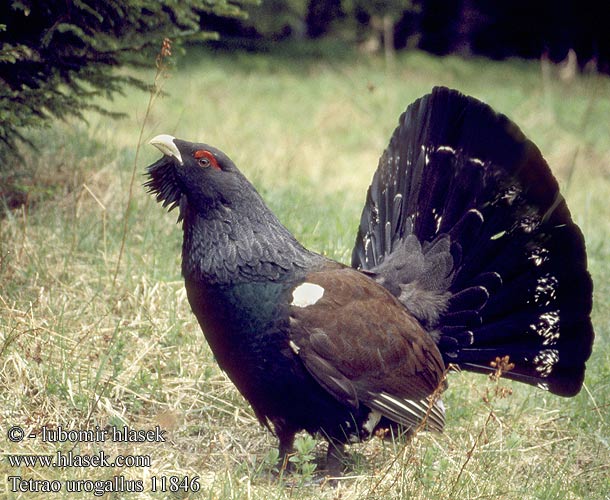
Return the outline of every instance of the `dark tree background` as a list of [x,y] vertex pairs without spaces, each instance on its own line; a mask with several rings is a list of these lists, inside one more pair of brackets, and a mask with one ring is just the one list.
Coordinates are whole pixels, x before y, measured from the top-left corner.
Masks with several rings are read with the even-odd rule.
[[[509,57],[539,58],[544,56],[556,61],[564,60],[570,50],[574,51],[581,66],[592,61],[599,71],[608,73],[610,69],[610,1],[606,0],[346,0],[291,0],[279,3],[275,0],[262,0],[260,5],[247,8],[251,19],[236,22],[214,21],[214,28],[222,33],[242,36],[242,41],[269,40],[291,37],[303,38],[340,37],[361,41],[367,36],[377,36],[381,44],[389,38],[395,49],[416,47],[440,55],[452,53],[475,54],[501,59]],[[393,24],[393,37],[385,37],[380,25],[389,18]]]

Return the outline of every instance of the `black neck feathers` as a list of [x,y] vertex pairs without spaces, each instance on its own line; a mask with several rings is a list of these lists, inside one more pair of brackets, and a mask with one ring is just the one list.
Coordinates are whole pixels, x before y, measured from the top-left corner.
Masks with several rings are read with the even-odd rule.
[[322,258],[304,248],[282,224],[264,203],[257,192],[253,190],[224,203],[219,203],[212,207],[208,206],[205,210],[198,210],[185,200],[181,206],[184,234],[182,256],[182,273],[187,280],[202,282],[212,285],[221,284],[232,284],[244,281],[276,281],[284,279],[300,269],[304,269]]

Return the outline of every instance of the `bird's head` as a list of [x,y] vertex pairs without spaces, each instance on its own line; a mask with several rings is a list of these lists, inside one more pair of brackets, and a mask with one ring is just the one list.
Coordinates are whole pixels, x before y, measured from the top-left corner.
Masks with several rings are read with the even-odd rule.
[[228,156],[218,149],[203,143],[195,143],[177,139],[170,135],[162,134],[153,138],[150,143],[161,151],[164,156],[156,162],[148,167],[147,171],[149,178],[145,185],[152,194],[156,195],[156,199],[171,210],[178,206],[184,208],[185,202],[199,212],[224,204],[229,206],[243,195],[250,185]]
[[282,275],[291,273],[294,267],[304,268],[310,260],[317,258],[303,248],[270,210],[252,185],[223,152],[206,144],[189,142],[177,139],[169,135],[158,135],[149,142],[165,155],[146,169],[149,177],[144,186],[169,210],[179,207],[184,232],[183,249],[183,274],[187,280],[204,281],[208,283],[232,283],[241,278],[242,268],[247,270],[250,281],[252,272],[259,272],[261,279],[275,279]]

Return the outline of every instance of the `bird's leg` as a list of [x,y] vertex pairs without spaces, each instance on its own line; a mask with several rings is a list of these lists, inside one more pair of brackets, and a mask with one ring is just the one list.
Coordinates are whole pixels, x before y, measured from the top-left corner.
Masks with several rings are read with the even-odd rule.
[[344,443],[331,439],[328,441],[327,462],[326,467],[328,476],[337,478],[342,477],[345,458],[345,447]]
[[291,431],[284,431],[280,429],[276,426],[276,433],[279,439],[279,456],[278,465],[280,472],[287,471],[291,470],[291,463],[289,460],[290,455],[294,452],[293,444],[294,442],[295,432]]

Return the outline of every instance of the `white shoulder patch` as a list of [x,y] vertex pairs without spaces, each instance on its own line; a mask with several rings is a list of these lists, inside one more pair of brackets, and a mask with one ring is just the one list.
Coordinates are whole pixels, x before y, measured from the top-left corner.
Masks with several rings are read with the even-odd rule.
[[321,299],[324,294],[324,288],[319,285],[305,282],[294,289],[292,295],[293,299],[290,305],[303,308],[313,305]]

